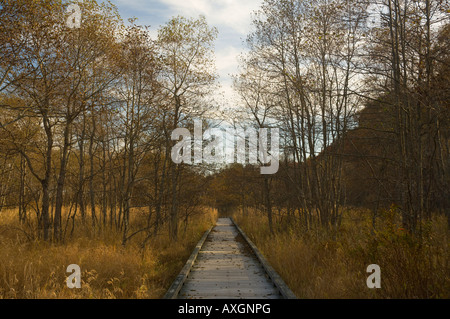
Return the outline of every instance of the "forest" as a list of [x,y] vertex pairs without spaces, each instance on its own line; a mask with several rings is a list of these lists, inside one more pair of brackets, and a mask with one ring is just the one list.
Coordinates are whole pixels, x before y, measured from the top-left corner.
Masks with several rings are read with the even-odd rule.
[[[450,288],[449,242],[450,236],[450,102],[450,4],[443,0],[264,0],[252,17],[252,32],[247,36],[239,62],[239,73],[233,75],[233,87],[240,105],[220,105],[215,95],[220,89],[215,64],[215,46],[219,30],[207,23],[207,16],[189,17],[177,15],[159,27],[140,26],[138,18],[121,18],[118,8],[109,1],[0,0],[0,298],[161,298],[205,230],[213,225],[217,216],[233,216],[299,298],[449,298]],[[279,131],[278,151],[271,140],[271,152],[279,152],[279,168],[275,174],[260,174],[261,162],[208,163],[193,160],[194,164],[175,163],[170,153],[177,142],[172,133],[179,127],[194,132],[194,121],[200,121],[204,128],[266,129]],[[383,289],[370,290],[365,285],[365,266],[379,263],[383,272]],[[83,270],[83,289],[73,291],[65,287],[66,266],[77,263]],[[67,7],[75,2],[82,12],[82,21],[75,27]],[[242,146],[251,150],[250,142]]]

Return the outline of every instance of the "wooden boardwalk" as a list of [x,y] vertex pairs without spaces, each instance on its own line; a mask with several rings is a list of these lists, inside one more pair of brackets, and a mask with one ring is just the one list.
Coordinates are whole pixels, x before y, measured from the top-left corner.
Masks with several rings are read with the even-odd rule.
[[185,266],[164,298],[179,298],[188,299],[215,298],[240,299],[251,298],[256,299],[279,298],[296,298],[293,294],[260,254],[254,251],[255,247],[241,230],[236,226],[230,218],[219,218],[215,227],[202,238]]

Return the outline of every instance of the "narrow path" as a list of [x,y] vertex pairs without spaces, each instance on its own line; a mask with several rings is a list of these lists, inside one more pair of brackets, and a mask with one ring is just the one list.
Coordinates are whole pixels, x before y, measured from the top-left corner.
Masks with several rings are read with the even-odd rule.
[[234,225],[230,218],[219,218],[216,225],[211,231],[200,251],[196,260],[177,297],[185,299],[216,298],[281,298],[278,290],[266,273],[264,269]]

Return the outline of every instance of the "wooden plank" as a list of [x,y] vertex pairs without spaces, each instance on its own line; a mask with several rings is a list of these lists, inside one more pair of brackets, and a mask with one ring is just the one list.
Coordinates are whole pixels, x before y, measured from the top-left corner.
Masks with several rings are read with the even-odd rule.
[[250,281],[245,282],[225,281],[204,281],[197,280],[193,281],[190,281],[184,284],[185,287],[188,287],[189,285],[194,286],[215,287],[236,288],[251,288],[260,287],[273,289],[273,285],[266,282],[255,282],[257,283]]
[[231,296],[250,295],[251,298],[256,298],[260,296],[271,295],[276,295],[280,297],[279,293],[271,289],[262,289],[258,288],[252,289],[248,288],[224,287],[198,287],[198,289],[192,287],[189,289],[184,289],[180,292],[180,296],[217,295]]
[[211,229],[204,235],[183,269],[166,294],[165,298],[234,298],[295,298],[295,296],[286,285],[240,228],[229,218],[219,218],[215,227]]
[[185,265],[178,276],[177,276],[169,289],[166,293],[163,298],[166,299],[176,299],[180,290],[192,267],[197,257],[200,250],[209,234],[213,227],[206,231],[200,240],[197,244],[194,250],[187,261]]
[[236,295],[249,294],[253,294],[253,296],[260,295],[264,295],[279,294],[274,291],[273,287],[264,289],[258,288],[233,288],[235,287],[229,288],[220,288],[220,290],[216,287],[209,287],[201,286],[196,289],[198,287],[191,287],[182,291],[189,293],[190,294],[217,294],[219,290],[221,294],[228,295]]
[[278,290],[267,276],[263,267],[251,252],[243,245],[244,241],[238,241],[237,237],[241,235],[229,217],[218,220],[217,224],[210,233],[207,240],[198,255],[197,260],[179,293],[179,298],[275,298],[280,297]]
[[280,298],[278,293],[272,294],[274,293],[268,294],[258,294],[254,292],[238,292],[240,293],[232,292],[227,292],[218,291],[214,292],[193,292],[189,294],[181,294],[180,297],[184,299],[278,299]]
[[268,275],[280,291],[281,295],[286,299],[298,299],[295,295],[278,274],[267,261],[250,239],[246,235],[238,225],[234,221],[231,217],[230,219],[247,242],[261,263]]

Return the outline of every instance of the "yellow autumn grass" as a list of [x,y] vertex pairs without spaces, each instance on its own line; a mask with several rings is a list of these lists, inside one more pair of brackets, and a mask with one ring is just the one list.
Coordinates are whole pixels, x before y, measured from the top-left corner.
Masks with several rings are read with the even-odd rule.
[[[372,231],[370,213],[360,210],[349,210],[345,212],[342,224],[336,235],[317,227],[305,233],[294,219],[290,221],[285,216],[282,220],[275,219],[275,234],[271,235],[267,226],[267,217],[256,212],[251,212],[244,216],[237,212],[234,218],[293,291],[300,298],[450,298],[449,233],[445,216],[435,216],[432,222],[423,224],[423,237],[421,241],[405,232],[399,227],[398,216],[394,216],[396,212],[388,211],[377,219],[377,231]],[[369,264],[378,264],[381,269],[381,289],[368,289],[366,281],[369,274],[366,270]]]
[[[161,298],[183,266],[201,236],[215,221],[217,213],[211,209],[205,209],[203,214],[192,217],[185,232],[181,223],[178,242],[170,242],[166,226],[162,229],[161,233],[149,241],[145,249],[141,249],[142,236],[133,237],[124,248],[121,244],[121,233],[108,227],[102,230],[88,230],[76,225],[73,237],[67,236],[63,243],[49,243],[29,238],[33,228],[18,224],[16,211],[1,211],[0,216],[0,298],[146,298]],[[69,264],[80,265],[82,285],[81,289],[69,289],[66,284],[67,273],[66,269]],[[132,219],[131,224],[140,222],[138,217]],[[140,216],[137,212],[131,216]]]

